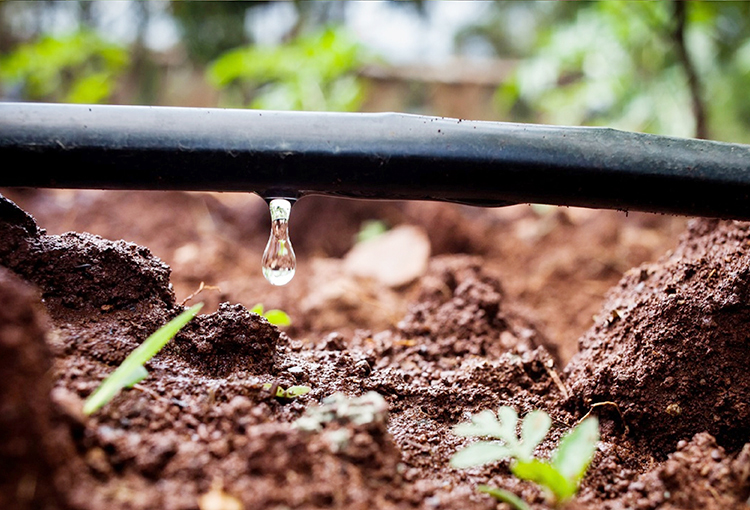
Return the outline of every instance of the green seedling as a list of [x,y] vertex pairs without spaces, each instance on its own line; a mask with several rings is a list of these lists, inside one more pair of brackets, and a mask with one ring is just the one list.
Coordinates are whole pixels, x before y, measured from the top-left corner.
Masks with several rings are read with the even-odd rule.
[[84,404],[83,409],[84,414],[90,415],[108,403],[122,388],[131,387],[145,378],[149,374],[143,365],[162,349],[203,307],[203,303],[199,303],[188,309],[160,328],[150,336],[124,360],[118,368],[104,380],[100,386],[88,397]]
[[[311,388],[307,386],[299,385],[292,386],[287,389],[286,390],[277,384],[266,383],[263,385],[263,389],[269,391],[274,392],[274,396],[280,398],[288,399],[292,399],[306,394],[310,392]],[[273,390],[275,385],[275,393]]]
[[270,323],[276,326],[287,326],[291,325],[291,319],[287,313],[278,309],[274,309],[264,312],[264,308],[262,303],[258,303],[250,309],[250,312],[263,316]]
[[[520,438],[515,435],[519,419],[515,410],[509,407],[500,407],[497,418],[491,411],[484,411],[473,416],[471,422],[457,425],[454,430],[455,434],[465,437],[490,437],[498,441],[479,441],[471,444],[451,457],[451,464],[458,468],[466,468],[510,458],[510,471],[520,479],[533,481],[544,489],[553,505],[563,504],[575,495],[593,457],[599,440],[599,426],[596,417],[588,417],[563,436],[550,461],[533,457],[533,452],[549,431],[551,419],[543,410],[532,411],[522,421]],[[529,507],[513,494],[502,489],[480,486],[479,490],[510,504],[521,510],[525,510]]]
[[378,220],[367,220],[361,223],[360,229],[356,235],[356,242],[361,243],[379,236],[388,231],[388,227],[385,222]]

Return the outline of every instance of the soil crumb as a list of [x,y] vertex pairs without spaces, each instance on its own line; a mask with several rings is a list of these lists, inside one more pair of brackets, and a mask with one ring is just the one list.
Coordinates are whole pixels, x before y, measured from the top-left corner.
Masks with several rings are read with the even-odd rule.
[[483,270],[481,259],[467,256],[440,256],[431,261],[429,272],[421,283],[420,294],[415,305],[411,306],[406,316],[398,325],[399,332],[405,337],[426,337],[431,339],[426,348],[435,355],[446,356],[478,355],[495,357],[512,348],[522,351],[527,351],[543,344],[554,350],[531,322],[508,307],[499,280]]

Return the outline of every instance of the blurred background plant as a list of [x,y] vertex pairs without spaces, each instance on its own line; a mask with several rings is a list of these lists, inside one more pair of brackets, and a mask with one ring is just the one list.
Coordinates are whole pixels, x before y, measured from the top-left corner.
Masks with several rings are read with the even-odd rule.
[[11,52],[0,59],[0,78],[11,94],[30,100],[44,100],[58,102],[87,103],[99,103],[110,97],[118,80],[128,63],[129,57],[125,48],[107,42],[91,30],[81,29],[60,37],[45,34],[27,43],[21,44]]
[[750,2],[326,2],[71,1],[0,2],[0,100],[20,100],[351,111],[398,111],[478,119],[577,125],[600,125],[668,135],[708,137],[725,141],[750,142],[750,31]]
[[274,46],[248,45],[228,51],[215,60],[208,68],[209,82],[224,92],[221,106],[247,105],[252,108],[282,110],[357,111],[361,105],[364,94],[364,87],[356,72],[364,63],[362,48],[353,37],[341,27],[330,27],[294,37],[288,43]]

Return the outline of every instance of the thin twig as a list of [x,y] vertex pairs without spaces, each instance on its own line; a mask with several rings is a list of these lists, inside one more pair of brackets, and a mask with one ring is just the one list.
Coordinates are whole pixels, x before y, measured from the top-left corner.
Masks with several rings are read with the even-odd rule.
[[624,418],[624,416],[619,406],[616,402],[610,401],[605,401],[592,404],[589,410],[586,414],[579,422],[580,423],[590,416],[595,408],[599,407],[608,406],[612,406],[616,409],[625,428],[625,434],[627,435],[629,432],[629,428]]
[[203,290],[211,290],[221,292],[220,287],[216,286],[205,285],[203,281],[201,281],[198,289],[185,298],[180,304],[180,306],[184,306],[187,302],[199,295]]
[[557,373],[554,368],[548,367],[545,362],[544,366],[550,376],[560,391],[563,396],[564,400],[568,400],[570,396],[570,392],[564,384]]

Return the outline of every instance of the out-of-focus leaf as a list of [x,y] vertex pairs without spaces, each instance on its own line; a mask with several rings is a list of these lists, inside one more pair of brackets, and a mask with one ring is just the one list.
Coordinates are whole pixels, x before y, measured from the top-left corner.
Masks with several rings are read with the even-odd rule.
[[263,315],[271,324],[278,326],[287,326],[291,325],[291,319],[287,313],[281,310],[275,309],[266,311]]
[[282,110],[318,110],[351,111],[358,109],[363,99],[363,84],[355,73],[363,61],[363,48],[343,29],[330,27],[310,34],[302,35],[280,46],[266,46],[254,45],[233,49],[223,54],[210,65],[207,73],[208,81],[221,90],[238,86],[252,93],[251,107],[256,108]]
[[529,413],[524,419],[521,426],[521,442],[516,449],[519,460],[527,460],[531,459],[535,448],[545,437],[551,425],[551,420],[549,416],[546,412],[540,410],[536,410]]
[[105,41],[101,36],[89,30],[81,30],[65,36],[55,37],[48,35],[43,35],[33,41],[20,45],[10,53],[0,58],[0,81],[5,86],[16,88],[20,91],[24,99],[95,103],[103,102],[111,96],[117,78],[125,69],[129,61],[127,51],[121,46]]
[[454,433],[459,436],[468,437],[492,437],[500,439],[505,439],[504,430],[492,411],[486,410],[471,416],[471,423],[463,423],[459,424],[454,427]]
[[552,464],[558,472],[576,486],[584,476],[594,456],[599,439],[599,426],[597,417],[589,417],[566,434],[560,441],[559,445],[552,458]]
[[550,464],[537,459],[533,459],[529,461],[516,461],[511,464],[511,472],[520,479],[532,481],[542,486],[550,491],[554,496],[556,501],[561,502],[566,501],[572,497],[576,492],[577,486],[569,481],[564,477]]
[[465,468],[477,466],[500,460],[512,456],[512,450],[509,448],[496,442],[483,441],[479,441],[469,445],[452,456],[450,462],[453,467],[458,468]]

